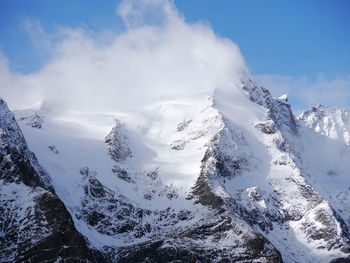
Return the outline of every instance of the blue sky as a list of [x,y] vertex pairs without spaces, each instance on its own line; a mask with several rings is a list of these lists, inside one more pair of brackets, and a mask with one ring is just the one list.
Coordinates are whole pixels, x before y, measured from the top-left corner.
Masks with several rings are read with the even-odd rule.
[[[210,25],[219,36],[228,38],[238,44],[249,68],[259,81],[266,85],[275,93],[286,91],[290,94],[291,103],[297,108],[301,108],[317,102],[350,107],[350,15],[350,1],[344,0],[298,0],[292,1],[270,0],[223,0],[219,1],[209,0],[174,0],[176,6],[188,22],[202,21]],[[48,56],[33,43],[25,25],[25,21],[38,21],[47,34],[55,32],[60,25],[71,27],[84,27],[97,31],[108,29],[118,32],[123,30],[123,25],[115,10],[120,1],[114,0],[97,1],[69,0],[52,1],[40,0],[0,0],[0,50],[9,59],[11,71],[26,74],[38,70],[46,63]],[[300,97],[306,88],[314,99],[304,99]],[[338,95],[330,98],[329,94],[334,88]]]

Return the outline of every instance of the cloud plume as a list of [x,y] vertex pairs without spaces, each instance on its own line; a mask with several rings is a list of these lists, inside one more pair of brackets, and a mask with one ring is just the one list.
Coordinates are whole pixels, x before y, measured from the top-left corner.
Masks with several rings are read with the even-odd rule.
[[216,36],[210,27],[199,22],[192,24],[187,23],[171,2],[164,0],[126,0],[121,3],[116,12],[125,23],[125,30],[119,34],[110,31],[94,32],[85,28],[61,28],[55,33],[55,37],[50,37],[48,33],[36,34],[40,36],[49,36],[42,41],[50,48],[51,59],[40,71],[25,75],[10,72],[4,55],[0,60],[1,95],[9,103],[12,108],[26,108],[45,101],[54,103],[64,109],[81,110],[129,110],[137,107],[141,107],[162,100],[192,96],[200,94],[210,94],[215,88],[219,88],[227,83],[237,81],[237,72],[245,69],[244,62],[239,50],[233,42]]

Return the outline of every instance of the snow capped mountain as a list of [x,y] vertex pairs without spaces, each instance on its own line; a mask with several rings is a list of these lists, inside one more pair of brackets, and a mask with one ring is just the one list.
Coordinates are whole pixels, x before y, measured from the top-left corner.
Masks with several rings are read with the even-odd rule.
[[350,200],[350,150],[349,146],[350,116],[349,111],[320,106],[305,111],[296,119],[285,96],[275,100],[268,91],[251,80],[248,74],[242,74],[241,81],[216,90],[209,96],[163,101],[133,112],[80,112],[68,111],[61,115],[51,114],[48,106],[43,109],[15,110],[18,125],[2,100],[0,106],[1,148],[1,236],[1,262],[20,262],[32,260],[38,262],[109,262],[349,262]]
[[321,105],[317,105],[309,110],[303,112],[299,118],[301,120],[305,123],[306,126],[321,134],[326,136],[334,140],[339,140],[343,142],[347,145],[350,145],[350,111],[338,108],[334,108]]

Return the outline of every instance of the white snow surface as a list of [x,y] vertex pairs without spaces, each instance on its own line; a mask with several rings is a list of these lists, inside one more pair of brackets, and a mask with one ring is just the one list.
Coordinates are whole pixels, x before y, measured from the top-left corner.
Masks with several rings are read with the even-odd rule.
[[[125,129],[133,156],[124,164],[136,171],[151,171],[158,168],[163,183],[168,186],[172,185],[187,193],[199,174],[201,162],[210,139],[216,134],[223,124],[218,111],[211,106],[212,102],[209,96],[194,100],[167,101],[150,106],[141,111],[128,113],[117,112],[113,113],[91,113],[69,112],[62,116],[46,119],[42,129],[35,129],[23,123],[19,122],[30,148],[37,156],[41,164],[51,176],[55,187],[61,195],[70,200],[78,200],[75,188],[81,181],[80,169],[87,166],[98,174],[98,178],[105,185],[111,186],[118,182],[111,169],[115,163],[107,153],[105,139],[115,124],[115,119],[119,120]],[[55,146],[57,153],[51,151],[48,146]]]
[[[204,96],[173,101],[163,101],[135,112],[68,112],[60,116],[47,116],[41,129],[34,128],[23,122],[20,125],[31,150],[35,153],[41,165],[50,175],[55,190],[73,215],[80,207],[83,194],[81,168],[87,167],[96,173],[96,177],[102,184],[123,195],[143,209],[164,209],[170,206],[176,210],[185,208],[203,214],[207,209],[185,199],[200,174],[201,162],[214,136],[223,129],[234,131],[233,139],[237,146],[236,150],[224,142],[220,147],[228,153],[237,152],[250,164],[244,171],[243,175],[214,184],[213,192],[224,199],[228,199],[238,195],[242,197],[240,204],[263,212],[276,210],[273,198],[275,192],[279,194],[281,209],[293,213],[297,211],[303,214],[302,220],[276,226],[266,237],[281,251],[286,262],[321,262],[343,254],[338,251],[327,251],[316,248],[325,244],[309,241],[303,236],[302,223],[314,217],[309,202],[300,192],[298,185],[307,183],[291,156],[275,147],[274,141],[283,137],[279,133],[272,135],[260,133],[255,124],[266,122],[267,108],[251,101],[240,85],[229,85],[223,89],[216,90],[212,97]],[[307,180],[318,191],[325,200],[322,204],[324,210],[330,211],[327,201],[349,219],[349,181],[350,161],[348,114],[345,121],[342,114],[336,112],[329,117],[323,117],[322,121],[312,122],[314,118],[309,116],[304,118],[306,124],[300,128],[303,135],[296,138],[300,145],[295,148],[302,156],[304,168],[310,176]],[[115,163],[108,154],[105,139],[115,124],[115,118],[124,126],[132,155],[122,163],[135,177],[141,177],[146,173],[157,170],[163,186],[174,188],[179,194],[179,198],[171,200],[158,197],[148,201],[142,198],[149,185],[139,178],[134,185],[121,180],[113,174],[112,169]],[[99,236],[85,225],[75,218],[75,222],[79,231],[86,235],[95,246],[112,245],[122,245],[120,241],[104,236]],[[285,161],[289,165],[271,165]],[[315,131],[321,135],[315,137]]]

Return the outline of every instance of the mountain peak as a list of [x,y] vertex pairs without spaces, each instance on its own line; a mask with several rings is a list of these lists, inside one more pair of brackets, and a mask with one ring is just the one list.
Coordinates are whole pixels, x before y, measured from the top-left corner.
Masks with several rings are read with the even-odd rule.
[[344,142],[348,145],[350,145],[350,111],[348,110],[335,107],[332,107],[319,104],[301,113],[301,115],[297,118],[308,127],[321,134],[327,136],[332,139],[342,140]]

